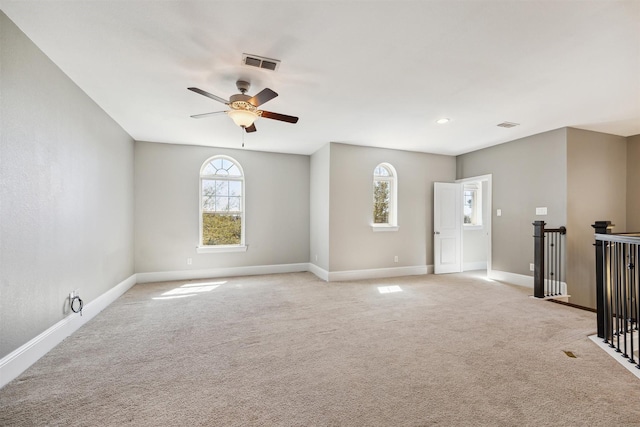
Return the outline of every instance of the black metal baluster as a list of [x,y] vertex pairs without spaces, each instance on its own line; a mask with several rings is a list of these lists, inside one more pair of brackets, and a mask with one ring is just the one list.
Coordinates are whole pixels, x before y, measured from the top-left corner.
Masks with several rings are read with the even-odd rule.
[[550,247],[550,232],[545,232],[546,255],[546,263],[545,270],[546,274],[545,279],[545,296],[550,296],[550,285],[549,278],[552,267],[550,261],[551,252]]
[[559,284],[560,288],[559,293],[561,295],[566,294],[563,292],[562,285],[562,267],[563,263],[562,242],[562,232],[559,234],[561,234],[559,240],[559,257],[560,261],[559,264],[558,279],[560,280]]
[[557,232],[554,232],[553,235],[553,262],[552,260],[553,266],[552,276],[553,284],[553,296],[557,295],[557,289],[556,291],[557,283],[557,261],[556,257],[557,247],[557,236],[558,236]]
[[[633,335],[638,334],[638,347],[640,350],[640,327],[639,329],[640,321],[640,269],[636,268],[635,267],[633,276],[634,278],[635,307],[635,325]],[[640,254],[640,245],[635,244],[634,247],[634,252],[635,264],[639,258]],[[636,367],[640,369],[640,355],[637,360]]]
[[613,253],[616,258],[614,275],[615,283],[615,299],[616,333],[616,352],[621,354],[620,345],[620,243],[616,243]]
[[635,270],[635,258],[634,254],[635,250],[634,245],[629,245],[628,253],[630,259],[629,264],[630,266],[628,275],[629,299],[629,340],[630,345],[629,362],[631,363],[635,363],[634,352],[634,334],[636,318],[635,307],[635,301],[636,297],[635,292],[635,278],[634,274]]
[[629,273],[628,264],[628,244],[624,243],[621,248],[622,253],[621,278],[622,306],[622,321],[623,343],[623,352],[622,356],[626,358],[628,357],[627,346],[628,321],[629,317],[628,308],[628,271]]
[[602,321],[603,322],[604,342],[611,344],[612,334],[611,336],[612,327],[611,316],[612,312],[611,307],[611,292],[610,288],[611,278],[611,246],[610,242],[603,241],[603,275],[602,300],[604,308],[603,312]]
[[608,282],[609,302],[610,312],[609,310],[610,333],[609,331],[610,347],[615,349],[615,337],[614,333],[615,327],[615,302],[616,304],[615,295],[615,273],[616,267],[615,244],[609,242],[609,273]]

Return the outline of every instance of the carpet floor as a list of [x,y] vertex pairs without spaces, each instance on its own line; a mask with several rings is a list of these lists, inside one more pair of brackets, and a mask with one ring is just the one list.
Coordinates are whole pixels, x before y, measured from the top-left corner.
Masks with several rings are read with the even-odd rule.
[[134,287],[0,391],[0,425],[7,426],[551,426],[640,426],[640,382],[586,337],[596,331],[595,313],[529,298],[529,289],[483,279],[479,273],[432,275],[348,282],[323,282],[308,272],[260,276],[143,284]]

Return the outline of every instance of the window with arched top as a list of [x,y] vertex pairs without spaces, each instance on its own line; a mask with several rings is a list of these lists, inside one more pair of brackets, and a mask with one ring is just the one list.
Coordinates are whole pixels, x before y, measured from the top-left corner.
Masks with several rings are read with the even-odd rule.
[[381,163],[374,168],[373,177],[373,224],[374,230],[389,229],[397,230],[397,175],[393,166],[388,163]]
[[219,155],[207,159],[203,164],[200,171],[200,238],[199,249],[203,252],[213,252],[217,250],[242,250],[247,248],[243,245],[245,241],[244,212],[244,173],[239,163],[231,157]]

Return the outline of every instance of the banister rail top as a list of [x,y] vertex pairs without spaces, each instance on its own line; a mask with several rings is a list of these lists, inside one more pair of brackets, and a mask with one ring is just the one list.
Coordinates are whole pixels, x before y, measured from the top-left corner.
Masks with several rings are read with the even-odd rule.
[[629,233],[609,234],[605,234],[595,233],[595,239],[597,240],[622,243],[640,244],[640,233]]

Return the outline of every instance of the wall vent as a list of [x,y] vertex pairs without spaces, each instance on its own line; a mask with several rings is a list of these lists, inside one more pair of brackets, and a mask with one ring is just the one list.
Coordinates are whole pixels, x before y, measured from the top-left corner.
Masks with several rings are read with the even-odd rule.
[[280,60],[263,57],[255,55],[247,54],[243,54],[242,59],[242,63],[245,65],[264,69],[274,71],[278,69],[281,61]]
[[499,124],[496,126],[506,128],[510,128],[520,125],[517,123],[507,122],[503,122]]

